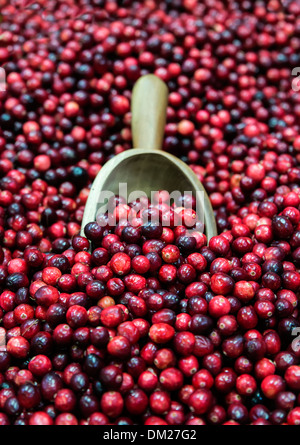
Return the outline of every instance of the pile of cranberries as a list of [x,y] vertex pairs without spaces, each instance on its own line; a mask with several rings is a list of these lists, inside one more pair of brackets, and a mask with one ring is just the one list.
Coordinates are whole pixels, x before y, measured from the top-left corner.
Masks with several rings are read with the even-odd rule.
[[[144,424],[149,425],[243,424],[266,425],[300,424],[300,93],[293,69],[300,66],[300,6],[298,0],[228,0],[166,0],[162,1],[66,0],[11,1],[1,0],[0,65],[6,73],[6,90],[0,93],[0,425]],[[166,192],[161,192],[130,220],[133,208],[117,196],[114,203],[117,225],[112,225],[108,214],[85,226],[83,237],[79,235],[83,212],[92,181],[108,159],[131,147],[130,93],[137,78],[153,72],[168,84],[169,96],[164,148],[188,163],[205,186],[215,213],[219,235],[207,241],[201,223],[195,219],[194,204],[183,199],[174,206],[168,206]],[[185,217],[178,226],[177,215]]]

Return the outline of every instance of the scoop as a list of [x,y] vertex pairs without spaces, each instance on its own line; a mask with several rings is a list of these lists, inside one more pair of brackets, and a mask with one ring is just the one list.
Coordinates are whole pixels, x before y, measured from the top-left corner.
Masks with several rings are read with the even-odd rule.
[[[203,186],[193,171],[182,161],[173,155],[161,150],[164,134],[168,96],[168,90],[166,84],[155,75],[148,74],[139,78],[133,88],[131,104],[132,119],[131,130],[132,128],[133,149],[120,153],[106,163],[101,169],[93,182],[85,208],[81,228],[82,235],[86,224],[96,220],[96,216],[102,203],[105,192],[109,191],[116,195],[120,195],[120,184],[126,184],[128,194],[138,190],[143,191],[150,199],[152,191],[166,190],[170,193],[174,191],[193,193],[201,207],[201,214],[204,218],[205,232],[208,240],[213,236],[217,235],[217,228],[212,206]],[[202,198],[198,200],[199,194]]]

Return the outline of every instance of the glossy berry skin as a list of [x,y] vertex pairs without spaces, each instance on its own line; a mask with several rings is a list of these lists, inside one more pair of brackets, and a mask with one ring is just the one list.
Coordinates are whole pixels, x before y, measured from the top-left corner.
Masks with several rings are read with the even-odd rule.
[[149,332],[149,336],[151,340],[158,344],[162,344],[167,343],[173,338],[175,333],[174,329],[173,327],[165,323],[159,323],[155,324],[151,327]]
[[163,248],[161,252],[162,258],[166,263],[177,263],[175,262],[179,259],[180,253],[180,251],[178,247],[174,245],[167,245],[167,246]]
[[12,356],[17,358],[22,359],[26,358],[29,352],[29,347],[30,347],[29,343],[25,338],[18,336],[14,337],[12,337],[7,343],[7,350]]
[[200,415],[206,413],[210,408],[212,404],[212,395],[210,391],[206,389],[199,389],[194,392],[190,397],[188,402],[193,412]]
[[28,410],[29,410],[35,407],[40,403],[41,399],[41,395],[39,390],[36,386],[31,383],[23,383],[18,390],[18,399],[22,407]]
[[148,398],[145,392],[140,389],[132,389],[134,390],[130,391],[126,397],[125,401],[125,405],[128,412],[132,415],[139,415],[143,414],[146,410],[148,405]]
[[130,257],[126,254],[121,252],[119,253],[114,255],[111,259],[110,265],[112,270],[116,275],[120,276],[127,275],[129,272],[131,268],[131,261]]
[[103,394],[103,395],[100,402],[101,410],[106,413],[107,416],[111,418],[115,418],[121,415],[122,411],[123,411],[124,403],[123,399],[120,393],[115,391],[111,391]]
[[163,389],[170,391],[174,391],[178,390],[182,387],[183,383],[183,375],[181,371],[175,368],[167,368],[161,372],[159,379],[159,381],[161,384]]
[[158,390],[151,394],[149,399],[149,403],[151,410],[154,414],[161,415],[168,413],[169,410],[171,405],[171,399],[169,393],[165,391],[159,390]]
[[88,315],[86,310],[84,307],[77,305],[72,305],[68,310],[66,314],[66,319],[68,323],[71,328],[77,328],[85,326],[86,323],[88,319]]
[[270,375],[270,376],[265,377],[261,384],[261,388],[264,394],[267,398],[274,399],[280,392],[285,390],[286,385],[282,377],[274,375]]
[[42,377],[50,371],[51,371],[52,367],[51,361],[47,356],[43,355],[37,355],[29,362],[28,367],[28,368],[35,376]]
[[231,277],[226,274],[222,273],[215,273],[211,278],[211,287],[212,291],[216,294],[222,295],[226,295],[232,292],[234,286],[234,282]]
[[66,389],[60,389],[55,396],[54,401],[55,407],[58,411],[65,412],[69,412],[73,410],[74,408],[76,403],[76,399],[75,395],[72,390]]
[[288,425],[299,425],[300,423],[300,411],[298,407],[297,407],[290,411],[287,417],[287,421]]
[[37,304],[48,307],[57,302],[59,297],[59,293],[55,287],[51,286],[41,286],[37,291],[35,294],[35,297]]
[[299,391],[300,385],[299,379],[300,367],[298,366],[293,365],[288,367],[284,375],[284,378],[289,388],[293,389],[291,390]]
[[256,392],[257,386],[255,379],[250,375],[248,374],[242,374],[237,378],[236,383],[236,387],[239,394],[243,396],[250,396]]
[[184,355],[186,356],[192,354],[194,349],[195,341],[195,337],[192,333],[183,331],[181,332],[176,334],[174,338],[174,342],[173,342],[176,352],[180,354],[180,355]]
[[29,421],[29,425],[53,425],[53,421],[51,417],[48,414],[41,411],[36,411],[38,412],[33,413],[30,418]]
[[226,298],[222,296],[215,296],[209,301],[208,310],[211,316],[216,318],[220,318],[221,316],[226,315],[230,313],[231,307],[230,303],[227,298]]
[[142,374],[141,373],[138,379],[138,386],[145,391],[145,392],[150,393],[157,387],[158,383],[158,379],[157,375],[149,370],[145,370]]

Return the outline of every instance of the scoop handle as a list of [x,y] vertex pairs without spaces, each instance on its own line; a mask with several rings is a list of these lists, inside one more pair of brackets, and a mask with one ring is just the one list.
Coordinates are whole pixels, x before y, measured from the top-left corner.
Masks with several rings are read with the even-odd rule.
[[132,93],[131,103],[132,121],[131,125],[133,144],[133,148],[140,148],[150,150],[160,150],[162,147],[166,118],[166,114],[168,99],[168,89],[166,84],[158,77],[152,74],[148,74],[141,77],[135,84]]

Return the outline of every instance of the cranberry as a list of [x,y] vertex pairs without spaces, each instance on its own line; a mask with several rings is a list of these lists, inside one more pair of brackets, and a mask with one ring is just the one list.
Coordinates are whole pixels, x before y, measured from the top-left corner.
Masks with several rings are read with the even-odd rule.
[[229,300],[226,298],[221,296],[217,296],[212,298],[209,302],[208,308],[210,315],[216,318],[220,318],[221,316],[226,315],[230,313],[231,307]]
[[55,395],[58,391],[60,389],[62,389],[63,385],[62,379],[59,376],[59,375],[54,372],[50,372],[43,376],[43,377],[41,381],[41,390],[43,398],[47,400],[52,401],[53,400]]
[[225,255],[229,252],[230,246],[230,245],[228,241],[225,237],[221,236],[215,236],[214,238],[213,236],[209,242],[209,248],[215,253],[221,256],[227,256]]
[[133,389],[126,395],[125,402],[125,406],[128,412],[133,415],[139,415],[143,414],[146,410],[148,405],[148,398],[144,391],[141,389]]
[[42,411],[37,411],[31,415],[29,421],[29,425],[53,425],[53,421],[51,417],[46,413]]
[[232,403],[229,407],[227,411],[228,417],[235,421],[239,423],[243,423],[247,422],[248,418],[248,412],[246,407],[241,403]]
[[251,395],[255,393],[257,387],[255,379],[250,375],[248,374],[242,374],[237,378],[236,383],[236,388],[239,394],[243,396],[247,396]]
[[89,418],[94,412],[98,412],[99,410],[99,402],[96,396],[91,395],[87,394],[83,394],[80,399],[79,402],[79,407],[82,414],[84,418]]
[[126,357],[127,359],[130,354],[130,343],[128,339],[126,337],[122,336],[117,336],[113,338],[112,338],[108,344],[107,346],[107,350],[111,355],[116,357],[120,359],[125,359]]
[[84,307],[77,305],[72,305],[68,310],[66,314],[66,318],[69,326],[72,328],[76,328],[81,327],[85,325],[88,319],[87,311]]
[[147,371],[142,372],[138,378],[138,386],[142,389],[147,392],[152,392],[157,386],[158,382],[158,378],[155,373],[150,370],[145,370]]
[[212,395],[210,391],[206,389],[198,389],[190,396],[188,401],[189,405],[193,412],[197,414],[203,414],[207,412],[211,407],[213,400]]
[[156,351],[154,353],[154,358],[153,362],[158,369],[165,369],[170,366],[174,366],[176,362],[176,358],[174,353],[171,349],[163,348]]
[[222,273],[216,273],[211,277],[211,281],[210,285],[212,290],[215,294],[226,295],[232,292],[234,286],[234,282],[232,278],[226,274]]
[[284,378],[289,388],[290,388],[293,390],[298,391],[299,389],[299,377],[300,367],[295,365],[292,365],[287,368],[284,375]]
[[263,358],[255,363],[255,375],[257,379],[262,380],[266,377],[274,374],[276,369],[275,365],[271,360],[266,358]]
[[180,251],[178,247],[174,245],[168,245],[164,247],[161,252],[162,258],[166,263],[176,263],[180,256]]
[[35,297],[37,304],[48,307],[57,302],[59,298],[59,293],[55,287],[51,286],[42,286],[35,292]]
[[285,390],[285,383],[282,377],[275,375],[270,375],[266,377],[265,377],[262,382],[261,384],[261,388],[264,394],[267,398],[273,399],[281,392]]
[[167,425],[167,422],[160,418],[156,416],[151,416],[147,418],[144,424],[147,425]]
[[174,368],[167,368],[161,372],[159,379],[163,389],[165,389],[169,391],[173,391],[178,390],[182,387],[183,383],[183,376],[181,372],[178,369]]
[[116,306],[110,306],[112,307],[105,308],[101,313],[100,317],[101,321],[104,325],[106,327],[112,328],[118,326],[123,320],[123,314],[122,309]]
[[102,397],[100,402],[101,408],[101,410],[105,412],[108,417],[115,418],[121,415],[122,411],[123,411],[124,403],[123,399],[120,393],[115,391],[111,391],[104,393]]
[[293,409],[296,400],[296,396],[291,392],[284,392],[286,391],[279,393],[276,398],[276,404],[279,409],[282,409],[286,411],[288,410],[289,411]]
[[32,372],[33,375],[40,377],[44,376],[47,373],[52,369],[52,365],[50,359],[44,355],[37,355],[30,361],[28,365],[28,369]]
[[78,422],[76,418],[73,414],[69,413],[62,413],[57,416],[55,420],[55,425],[78,425]]
[[152,325],[149,332],[149,336],[152,341],[156,343],[161,344],[169,342],[174,336],[175,330],[174,332],[174,328],[169,325],[165,323],[159,323]]
[[29,352],[29,348],[30,346],[27,340],[24,338],[20,336],[15,336],[17,337],[12,337],[7,343],[7,350],[12,356],[17,358],[22,359],[26,358]]
[[140,274],[144,274],[148,272],[151,266],[150,260],[145,256],[141,255],[136,255],[132,260],[132,268],[134,269],[136,273]]
[[73,410],[75,406],[76,402],[76,398],[74,392],[68,389],[59,389],[54,398],[54,400],[55,408],[59,411],[65,412],[69,412]]
[[121,252],[116,254],[112,257],[110,262],[110,266],[114,273],[120,276],[125,275],[126,275],[130,272],[131,266],[131,260],[129,256],[126,254]]
[[[292,334],[299,326],[298,304],[300,252],[300,170],[299,103],[291,93],[290,71],[285,68],[297,60],[297,25],[298,5],[292,1],[282,9],[272,2],[266,7],[263,3],[235,2],[228,7],[213,0],[204,6],[193,0],[158,2],[105,2],[98,0],[78,17],[78,6],[69,1],[67,14],[54,3],[50,19],[35,9],[23,17],[14,2],[3,7],[1,62],[6,71],[6,91],[1,92],[0,179],[0,319],[0,386],[0,424],[65,424],[168,425],[239,424],[267,425],[299,424],[298,367],[297,339]],[[206,190],[215,215],[218,234],[207,240],[208,229],[198,217],[196,196],[186,193],[174,198],[168,190],[160,190],[149,197],[142,196],[127,203],[122,195],[109,199],[109,212],[100,214],[79,233],[92,181],[108,160],[131,147],[130,93],[137,78],[150,72],[167,82],[169,93],[163,149],[186,161]],[[296,76],[291,87],[297,89]]]
[[195,337],[192,333],[183,331],[178,333],[177,333],[174,338],[174,346],[176,351],[181,355],[189,355],[193,352],[195,343]]
[[300,411],[298,407],[292,409],[289,413],[287,417],[287,421],[288,425],[299,425],[300,423]]
[[123,379],[122,373],[121,369],[113,365],[109,365],[101,369],[100,376],[101,381],[106,388],[113,389],[118,389],[121,387]]
[[167,413],[170,409],[171,403],[171,399],[169,393],[165,391],[158,390],[151,394],[151,395],[149,399],[149,403],[151,410],[154,414],[162,415]]
[[40,403],[41,399],[41,397],[39,389],[31,383],[28,382],[21,385],[18,391],[18,399],[21,406],[27,410],[30,410],[35,407]]
[[103,414],[98,412],[93,412],[89,418],[89,425],[107,425],[109,421],[106,415]]

